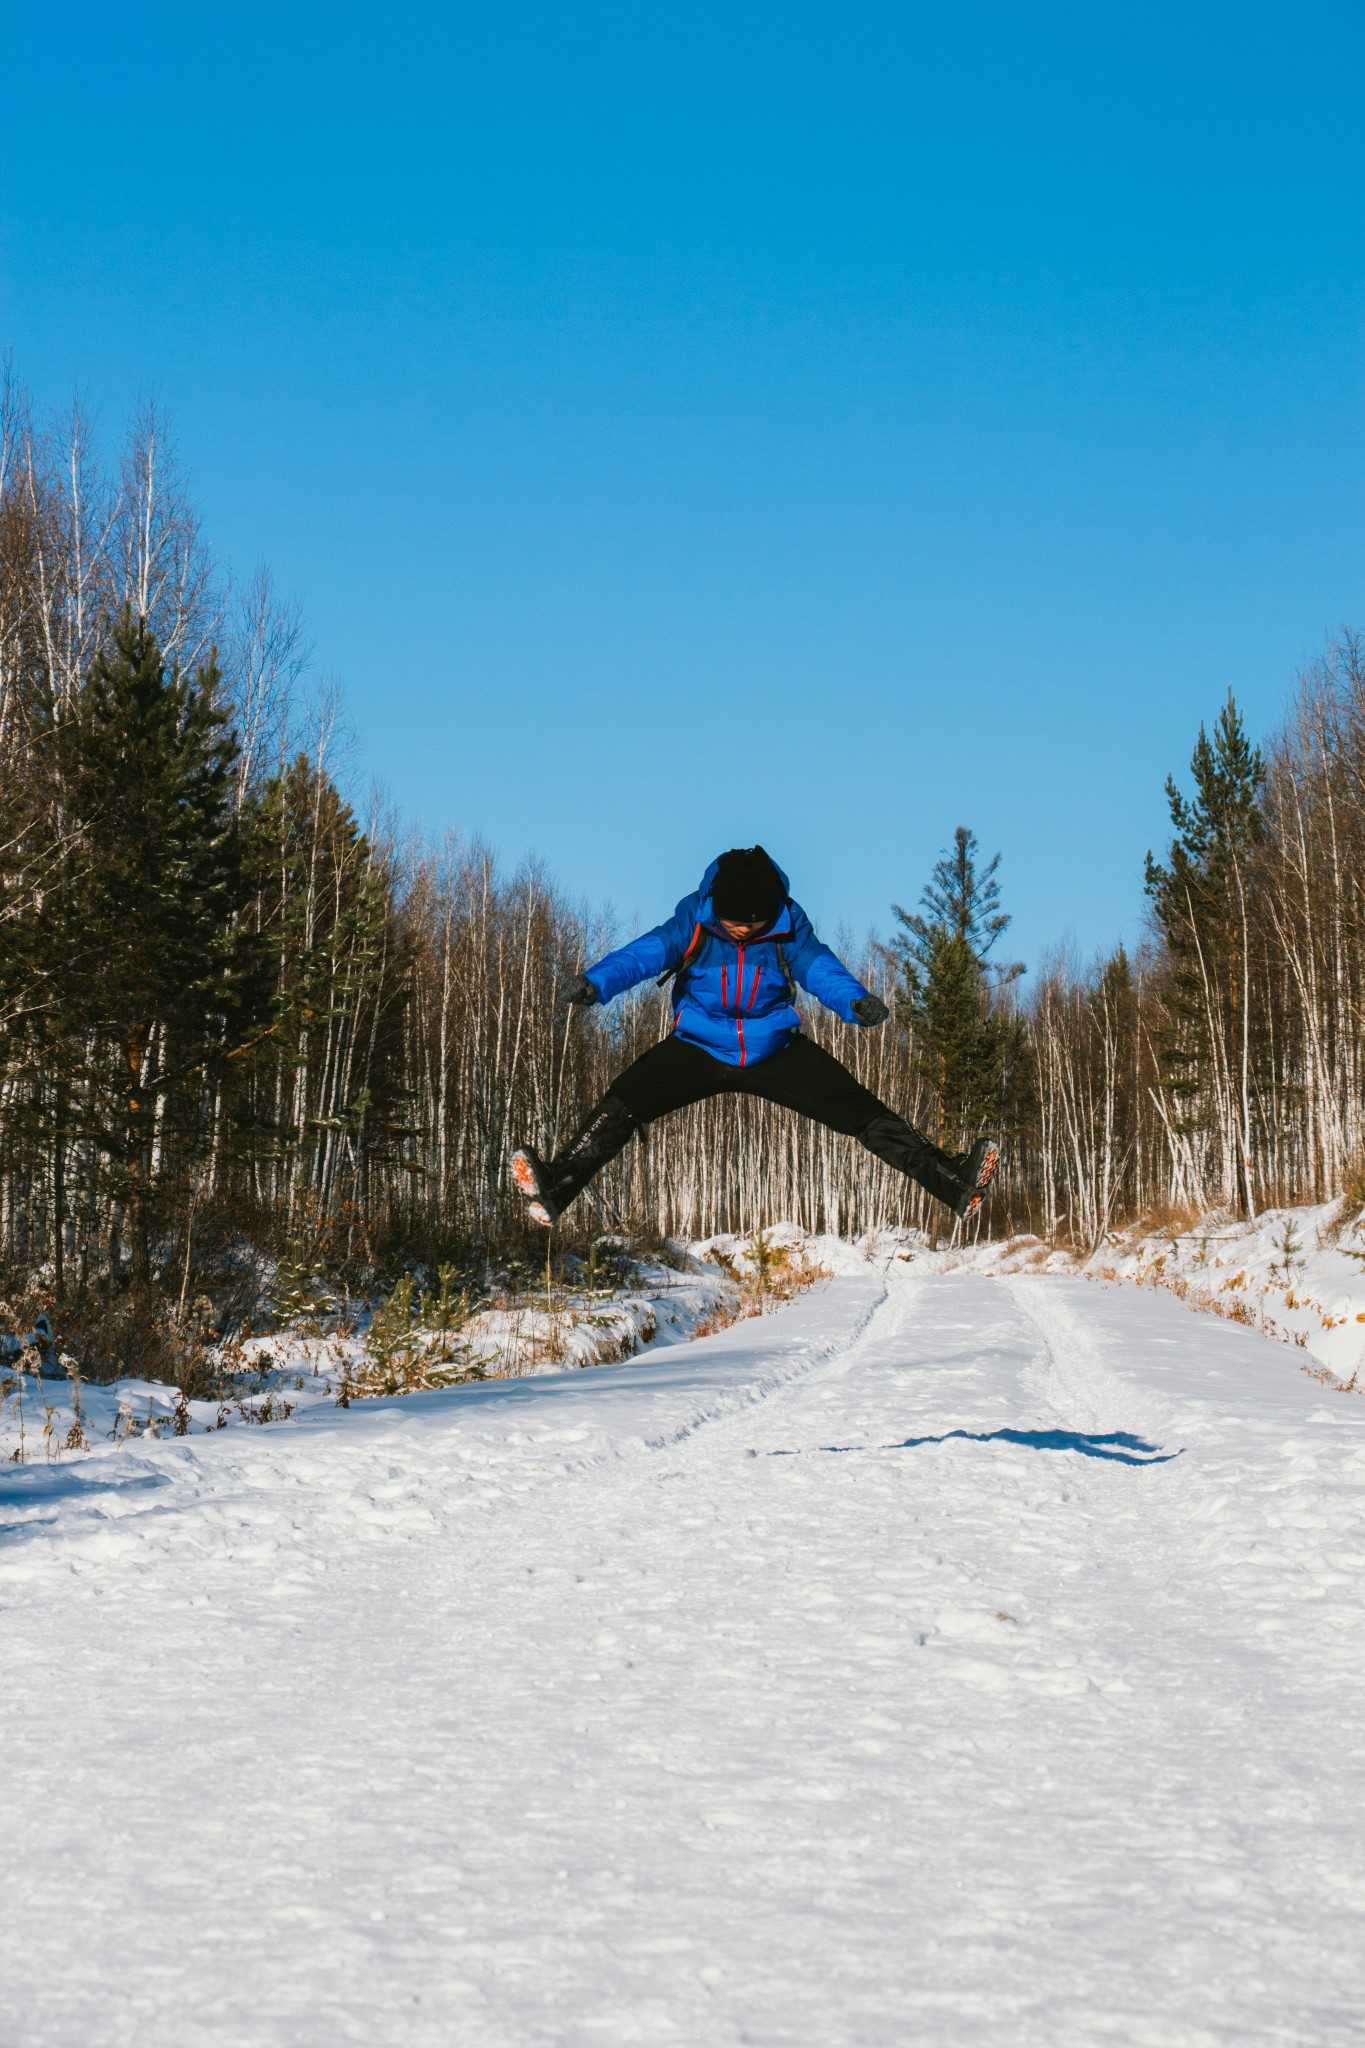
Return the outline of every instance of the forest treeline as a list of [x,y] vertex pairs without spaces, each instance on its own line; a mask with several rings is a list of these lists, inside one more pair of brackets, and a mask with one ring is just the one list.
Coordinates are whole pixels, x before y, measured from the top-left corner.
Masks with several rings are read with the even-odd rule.
[[[41,422],[11,384],[0,418],[0,1263],[65,1302],[136,1288],[182,1302],[245,1244],[351,1270],[483,1253],[522,1234],[506,1158],[519,1140],[554,1148],[623,1063],[669,1028],[664,996],[650,988],[596,1013],[568,1009],[562,991],[613,935],[534,866],[503,874],[489,849],[454,836],[436,845],[356,806],[338,770],[334,711],[300,689],[307,660],[300,621],[262,572],[241,586],[217,573],[154,411],[137,420],[118,464],[104,464],[79,415]],[[1170,783],[1171,842],[1146,867],[1152,934],[1137,953],[1022,970],[994,959],[1007,926],[997,869],[961,826],[914,908],[895,910],[895,937],[852,963],[894,1006],[891,1025],[865,1033],[813,1009],[807,1026],[882,1097],[951,1148],[991,1123],[1008,1142],[990,1225],[1091,1243],[1134,1214],[1223,1204],[1242,1210],[1338,1190],[1365,1156],[1361,1007],[1365,989],[1365,652],[1348,634],[1298,683],[1282,727],[1259,752],[1230,697],[1199,737],[1183,787]],[[931,1203],[850,1141],[759,1104],[727,1101],[676,1116],[628,1149],[566,1228],[692,1235],[786,1219],[848,1235],[885,1221],[929,1223]]]

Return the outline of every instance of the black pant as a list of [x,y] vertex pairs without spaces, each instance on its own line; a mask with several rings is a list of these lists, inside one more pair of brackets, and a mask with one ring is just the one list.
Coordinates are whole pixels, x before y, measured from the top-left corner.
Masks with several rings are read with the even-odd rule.
[[562,1208],[623,1147],[635,1130],[667,1114],[722,1093],[746,1094],[771,1101],[860,1140],[875,1155],[950,1205],[961,1195],[958,1162],[930,1142],[859,1083],[839,1061],[813,1041],[799,1034],[778,1052],[748,1067],[731,1066],[673,1035],[652,1047],[620,1074],[573,1141],[554,1162],[557,1198]]

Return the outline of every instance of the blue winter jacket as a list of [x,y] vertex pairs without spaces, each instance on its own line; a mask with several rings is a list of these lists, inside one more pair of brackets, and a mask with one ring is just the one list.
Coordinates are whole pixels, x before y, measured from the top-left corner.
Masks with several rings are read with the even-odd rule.
[[[800,1022],[783,962],[793,979],[846,1022],[855,1022],[851,1005],[868,992],[817,936],[805,912],[788,895],[772,926],[756,939],[740,945],[725,934],[713,912],[710,891],[719,862],[710,863],[698,891],[681,900],[670,919],[604,957],[586,973],[603,1001],[644,980],[682,967],[672,986],[676,1036],[730,1065],[752,1065],[771,1056],[798,1035]],[[784,892],[789,881],[779,868]]]

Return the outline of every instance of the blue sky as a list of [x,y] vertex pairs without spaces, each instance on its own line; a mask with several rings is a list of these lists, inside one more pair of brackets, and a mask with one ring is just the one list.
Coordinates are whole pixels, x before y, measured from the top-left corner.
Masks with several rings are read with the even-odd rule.
[[377,778],[411,819],[483,832],[511,859],[534,849],[570,891],[653,921],[724,845],[762,839],[825,927],[887,925],[890,900],[911,901],[960,820],[1001,853],[1011,950],[1030,962],[1068,934],[1084,954],[1141,930],[1141,855],[1164,836],[1163,782],[1232,686],[1257,732],[1272,725],[1294,672],[1341,623],[1365,624],[1362,477],[1362,10],[1299,5],[710,5],[680,7],[68,7],[57,30],[34,8],[6,28],[11,85],[0,143],[0,340],[42,400],[84,392],[112,437],[143,391],[166,404],[215,550],[242,571],[263,557],[304,604],[320,670],[343,682],[361,774]]

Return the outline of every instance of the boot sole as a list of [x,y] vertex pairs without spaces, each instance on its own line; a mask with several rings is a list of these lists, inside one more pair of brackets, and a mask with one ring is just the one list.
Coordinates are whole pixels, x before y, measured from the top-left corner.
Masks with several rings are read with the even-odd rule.
[[552,1228],[561,1213],[550,1202],[543,1192],[536,1157],[525,1150],[518,1150],[512,1157],[512,1172],[515,1185],[528,1205],[528,1214],[532,1221],[546,1228]]

